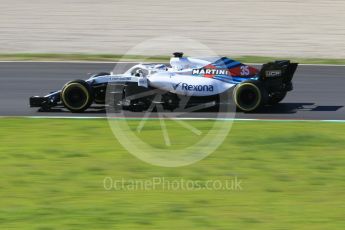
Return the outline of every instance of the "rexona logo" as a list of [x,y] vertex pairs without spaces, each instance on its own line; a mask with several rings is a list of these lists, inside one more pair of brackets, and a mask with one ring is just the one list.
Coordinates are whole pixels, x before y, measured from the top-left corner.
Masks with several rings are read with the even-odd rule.
[[180,82],[179,84],[173,85],[174,90],[176,90],[181,84],[181,89],[187,91],[194,91],[209,92],[213,92],[214,90],[214,89],[213,85],[188,85],[190,84]]
[[206,74],[213,75],[229,75],[229,73],[228,69],[214,69],[202,68],[200,69],[193,69],[192,72],[193,75],[202,75]]
[[179,83],[175,85],[173,85],[173,88],[175,91],[182,82]]

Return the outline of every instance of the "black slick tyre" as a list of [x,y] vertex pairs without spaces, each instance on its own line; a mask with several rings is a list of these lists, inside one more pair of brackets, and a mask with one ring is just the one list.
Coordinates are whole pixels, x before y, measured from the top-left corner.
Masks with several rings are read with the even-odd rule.
[[267,92],[262,86],[261,82],[253,80],[249,80],[251,81],[246,81],[241,83],[236,86],[233,92],[233,98],[236,105],[239,109],[245,112],[251,112],[257,110],[267,102]]
[[83,112],[88,108],[89,108],[93,101],[93,94],[92,89],[88,83],[82,80],[76,80],[68,82],[62,89],[61,92],[61,100],[63,104],[66,108],[72,112],[77,113]]

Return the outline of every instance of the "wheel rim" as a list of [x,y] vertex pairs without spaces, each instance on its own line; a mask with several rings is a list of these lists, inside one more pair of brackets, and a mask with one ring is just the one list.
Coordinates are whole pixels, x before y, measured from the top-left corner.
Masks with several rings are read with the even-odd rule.
[[260,90],[256,85],[249,83],[245,83],[241,85],[240,85],[235,92],[235,102],[237,106],[241,109],[245,111],[250,111],[254,110],[260,105],[261,101],[261,94]]
[[81,109],[87,105],[89,98],[89,94],[86,88],[78,83],[71,83],[65,87],[62,93],[62,97],[66,107],[71,108],[69,109],[77,110]]

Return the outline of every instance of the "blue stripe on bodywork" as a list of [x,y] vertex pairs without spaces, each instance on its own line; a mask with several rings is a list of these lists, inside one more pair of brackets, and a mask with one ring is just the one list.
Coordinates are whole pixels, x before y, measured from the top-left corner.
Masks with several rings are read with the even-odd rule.
[[212,79],[214,79],[228,83],[235,84],[238,82],[235,82],[231,79],[222,78],[222,77],[217,76]]
[[225,58],[222,58],[211,64],[218,68],[225,68],[230,69],[241,65],[243,64],[239,62],[234,60],[229,59],[224,57]]
[[257,77],[256,76],[252,78],[245,78],[238,76],[219,75],[216,75],[214,78],[214,79],[229,83],[236,84],[246,81],[250,79],[257,79]]
[[215,65],[221,65],[227,62],[231,62],[234,60],[231,60],[225,57],[223,57],[213,63]]
[[231,63],[236,61],[226,58],[224,57],[213,63],[215,65],[225,66],[226,66],[226,65]]
[[238,62],[234,62],[227,65],[228,70],[229,69],[237,67],[242,65],[242,63]]

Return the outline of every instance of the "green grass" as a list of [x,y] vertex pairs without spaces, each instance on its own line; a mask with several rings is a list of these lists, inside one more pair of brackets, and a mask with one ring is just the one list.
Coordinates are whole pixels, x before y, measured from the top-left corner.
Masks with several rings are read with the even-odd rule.
[[[345,209],[344,181],[345,171],[345,124],[306,122],[236,122],[220,148],[207,158],[195,164],[179,168],[166,168],[149,165],[129,154],[114,138],[106,120],[30,119],[2,118],[0,125],[0,229],[181,229],[342,229],[345,225],[344,217]],[[236,176],[242,181],[243,191],[212,191],[206,190],[194,191],[157,189],[145,191],[104,190],[103,185],[104,177],[146,180],[150,180],[154,177],[164,177],[170,179],[201,180],[223,180]],[[147,140],[157,144],[163,141],[158,121],[148,121],[141,134]],[[171,121],[166,124],[173,141],[197,141]],[[206,131],[212,125],[212,121],[189,121],[193,126]],[[138,121],[133,120],[128,122],[133,130],[137,126]]]
[[[149,62],[167,62],[170,57],[168,56],[153,56],[151,57],[138,55],[100,54],[94,54],[72,53],[68,54],[58,53],[4,53],[0,55],[0,60],[5,61],[108,61],[112,62],[119,61],[131,61],[138,62],[142,61]],[[345,65],[345,59],[315,58],[307,58],[285,57],[276,57],[254,56],[234,56],[235,59],[245,63],[264,63],[269,62],[275,60],[291,60],[303,64],[332,64]],[[231,55],[228,56],[232,57]]]

